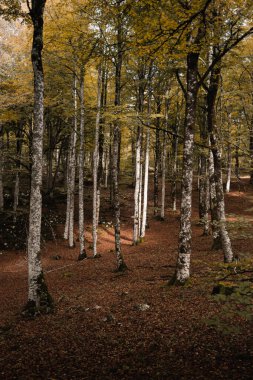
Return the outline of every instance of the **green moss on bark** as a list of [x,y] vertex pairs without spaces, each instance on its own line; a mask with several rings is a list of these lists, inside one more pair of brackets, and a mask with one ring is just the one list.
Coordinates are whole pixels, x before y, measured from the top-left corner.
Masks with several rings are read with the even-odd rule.
[[53,299],[49,293],[45,280],[43,272],[41,272],[37,279],[37,295],[38,303],[37,303],[33,300],[28,300],[27,304],[24,307],[22,311],[22,315],[26,318],[34,318],[39,315],[42,314],[48,314],[53,312],[54,308],[54,304]]

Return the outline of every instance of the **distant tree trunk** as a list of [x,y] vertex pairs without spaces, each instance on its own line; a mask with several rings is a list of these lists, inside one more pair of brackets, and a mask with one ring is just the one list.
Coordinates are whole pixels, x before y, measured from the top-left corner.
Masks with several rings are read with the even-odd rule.
[[42,200],[41,193],[42,179],[43,141],[44,107],[44,78],[41,52],[43,48],[43,15],[46,0],[33,0],[29,8],[30,14],[34,27],[31,57],[33,66],[34,78],[34,123],[32,147],[32,165],[31,182],[30,205],[29,224],[28,247],[28,282],[29,286],[28,293],[28,302],[25,308],[24,313],[35,316],[38,312],[43,312],[47,313],[51,311],[52,305],[52,299],[49,294],[47,288],[44,278],[40,258],[41,221],[42,211]]
[[[140,235],[140,240],[143,241],[145,237],[145,236],[147,221],[148,196],[149,175],[149,171],[150,151],[150,130],[149,126],[147,127],[146,135],[146,139],[145,160],[144,179],[143,200],[143,208],[142,221]],[[149,69],[148,80],[148,103],[147,107],[148,119],[148,124],[150,126],[151,105],[151,101],[152,91],[151,86],[152,64]]]
[[218,250],[222,248],[221,236],[220,233],[218,216],[217,203],[216,188],[215,184],[214,165],[213,154],[211,150],[210,149],[209,160],[209,180],[210,202],[211,218],[212,234],[213,240],[212,249],[214,250]]
[[190,275],[191,238],[192,236],[191,224],[192,202],[192,191],[193,169],[193,158],[194,136],[194,131],[196,115],[196,107],[198,88],[197,76],[198,74],[198,65],[199,53],[195,52],[190,52],[187,56],[187,79],[186,102],[185,131],[183,154],[182,190],[181,203],[180,231],[179,236],[179,248],[177,264],[175,275],[171,283],[183,284],[187,281]]
[[[226,228],[226,224],[225,209],[223,188],[222,175],[221,154],[220,150],[218,146],[217,136],[216,115],[216,100],[218,91],[221,68],[220,64],[218,64],[211,70],[210,82],[208,90],[207,99],[208,121],[208,130],[209,132],[214,165],[214,175],[216,192],[217,202],[218,225],[219,227],[224,257],[224,262],[233,262],[233,254],[230,239]],[[214,55],[215,53],[215,46],[214,48]]]
[[76,152],[77,130],[77,79],[75,74],[74,76],[73,92],[74,104],[74,109],[73,128],[71,132],[70,144],[69,148],[68,167],[67,182],[68,180],[67,195],[67,201],[66,220],[65,227],[64,238],[69,241],[69,248],[75,248],[74,235],[74,212],[75,190],[75,183],[76,161]]
[[135,151],[136,143],[135,134],[133,130],[131,132],[131,158],[132,180],[132,187],[134,188],[135,186],[136,172],[135,173],[136,167],[136,149]]
[[141,180],[141,128],[139,125],[137,128],[136,146],[135,155],[136,159],[135,172],[135,182],[134,203],[134,218],[133,237],[133,245],[137,245],[139,241],[139,199],[141,191],[140,192]]
[[[250,129],[249,133],[250,133],[249,147],[250,155],[250,169],[251,167],[250,176],[250,184],[253,184],[253,126],[251,126]],[[253,125],[253,120],[252,123]]]
[[239,154],[239,142],[236,143],[235,152],[235,174],[238,179],[240,179],[240,169]]
[[226,188],[226,193],[229,193],[230,191],[231,180],[232,164],[232,160],[231,147],[231,143],[228,144],[228,148],[227,165],[227,171]]
[[166,186],[166,153],[167,155],[166,146],[167,142],[166,141],[166,135],[164,132],[163,142],[162,161],[162,187],[161,207],[161,220],[164,220],[165,218],[165,204]]
[[79,141],[79,145],[80,143],[79,150],[79,255],[78,260],[84,260],[87,256],[85,249],[84,226],[84,68],[82,67],[80,71],[80,118]]
[[97,110],[95,130],[95,138],[93,158],[93,220],[92,224],[93,244],[93,258],[99,257],[97,250],[97,237],[98,215],[98,177],[99,155],[99,132],[101,117],[101,67],[99,67],[98,72],[98,80],[97,103]]
[[16,166],[15,183],[14,192],[13,211],[14,215],[13,220],[15,224],[16,222],[17,213],[17,209],[19,202],[20,173],[21,163],[22,143],[23,133],[23,129],[22,122],[16,134],[16,151],[17,157]]
[[[156,136],[155,143],[155,153],[154,182],[154,215],[157,216],[158,214],[159,202],[158,204],[159,194],[159,170],[160,150],[160,119],[158,116],[156,119],[156,129],[155,138]],[[157,114],[160,114],[161,110],[161,100],[162,99],[158,98],[157,103]]]
[[0,212],[3,211],[4,207],[4,200],[3,183],[3,163],[4,165],[3,159],[4,161],[3,154],[3,128],[1,124],[0,127]]
[[52,124],[50,120],[49,120],[47,124],[48,140],[48,144],[47,163],[47,191],[50,197],[54,196],[53,195],[52,192],[53,172],[53,150],[52,131]]
[[171,192],[172,206],[172,210],[175,211],[177,210],[177,166],[178,146],[178,138],[177,133],[178,135],[178,126],[176,125],[174,129],[174,134],[172,144],[172,181]]

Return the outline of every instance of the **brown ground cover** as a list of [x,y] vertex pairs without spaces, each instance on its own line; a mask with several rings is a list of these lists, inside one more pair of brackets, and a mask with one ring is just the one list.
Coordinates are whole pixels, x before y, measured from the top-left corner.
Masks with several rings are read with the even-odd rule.
[[[122,248],[129,270],[122,274],[114,272],[115,266],[113,230],[109,223],[112,219],[107,193],[103,193],[102,206],[102,221],[106,222],[99,226],[99,247],[100,259],[88,259],[78,263],[78,248],[70,250],[62,239],[44,244],[42,254],[43,265],[49,289],[55,301],[55,314],[40,316],[33,320],[25,320],[20,317],[20,311],[25,303],[27,295],[27,262],[25,253],[20,251],[2,251],[0,258],[0,379],[7,379],[146,379],[253,379],[253,323],[232,315],[227,323],[239,326],[238,332],[226,334],[208,325],[208,320],[222,311],[222,305],[215,302],[211,293],[222,266],[222,252],[211,252],[211,237],[202,237],[202,229],[198,224],[197,191],[194,192],[192,276],[186,287],[168,287],[168,281],[174,272],[177,250],[179,214],[166,209],[166,220],[162,222],[149,217],[149,226],[145,242],[136,247],[131,246],[132,228],[132,190],[126,187],[122,192]],[[226,196],[226,209],[233,238],[233,248],[243,259],[252,260],[253,234],[251,238],[253,215],[253,189],[248,185],[238,193],[237,184],[233,184],[231,193]],[[87,212],[86,221],[87,253],[92,257],[90,220],[91,214],[91,189],[87,186],[85,200]],[[64,204],[59,204],[58,209],[64,216]],[[62,229],[59,225],[58,237]],[[54,260],[58,254],[60,259]]]

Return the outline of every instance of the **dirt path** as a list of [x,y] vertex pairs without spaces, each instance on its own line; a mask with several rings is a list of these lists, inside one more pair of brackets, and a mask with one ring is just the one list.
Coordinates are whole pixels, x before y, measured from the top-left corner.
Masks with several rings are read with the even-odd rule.
[[[150,225],[145,242],[135,248],[131,246],[132,229],[131,220],[132,211],[130,207],[132,196],[128,189],[124,193],[122,216],[122,236],[123,250],[129,271],[123,274],[115,273],[113,229],[101,224],[99,235],[99,251],[102,255],[101,259],[77,262],[78,250],[69,250],[64,241],[50,242],[43,249],[43,264],[48,285],[56,304],[56,311],[53,315],[43,316],[31,321],[23,321],[18,314],[26,301],[27,287],[27,264],[24,252],[4,252],[0,258],[0,353],[0,378],[5,379],[152,379],[253,379],[253,327],[251,322],[243,323],[238,334],[223,335],[207,325],[206,321],[219,311],[219,306],[210,295],[214,284],[218,263],[222,263],[222,253],[210,251],[211,237],[203,237],[201,229],[198,225],[197,208],[193,214],[193,237],[192,278],[187,286],[183,288],[165,286],[173,273],[176,260],[179,220],[179,215],[166,209],[166,220],[162,222],[149,218]],[[245,192],[238,193],[235,185],[227,199],[227,208],[235,251],[252,259],[252,240],[250,236],[252,228],[253,191],[248,186]],[[105,193],[102,218],[108,222],[111,218],[107,196]],[[88,255],[92,256],[91,243],[91,227],[87,225]],[[53,259],[60,254],[61,260]],[[241,229],[237,232],[238,222]],[[198,197],[195,191],[194,200]]]

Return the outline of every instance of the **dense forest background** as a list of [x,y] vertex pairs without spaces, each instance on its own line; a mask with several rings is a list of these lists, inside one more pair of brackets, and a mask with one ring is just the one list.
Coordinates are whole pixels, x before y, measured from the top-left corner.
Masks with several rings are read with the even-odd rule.
[[[117,378],[169,379],[212,378],[252,378],[252,343],[247,334],[252,328],[252,248],[253,124],[253,23],[253,5],[251,0],[139,0],[74,0],[70,2],[55,0],[2,0],[0,4],[0,241],[4,306],[0,343],[8,348],[2,360],[2,378]],[[13,346],[17,358],[23,358],[29,344],[31,335],[43,337],[37,315],[56,336],[49,353],[56,368],[37,359],[31,359],[35,365],[28,369],[23,363],[12,372],[8,360]],[[95,346],[90,351],[99,355],[88,368],[74,360],[86,340]],[[73,331],[69,334],[69,346],[73,351],[64,374],[65,349],[56,354],[67,338],[64,329],[57,325],[57,315],[63,326],[68,322]],[[76,329],[82,317],[89,328],[79,336]],[[33,341],[34,356],[45,352],[45,347]],[[115,363],[110,365],[110,356],[104,347],[111,346]],[[144,345],[139,351],[135,339],[139,336]],[[168,342],[164,331],[169,327],[172,341]],[[197,330],[206,333],[207,345]],[[13,298],[16,291],[18,300],[14,311]],[[122,331],[124,326],[129,329],[129,338]],[[99,361],[104,361],[99,376]],[[186,343],[188,334],[193,345]],[[143,332],[135,323],[145,326]],[[205,364],[211,372],[205,375]],[[200,368],[195,356],[200,355]],[[28,276],[28,296],[25,281]],[[223,343],[218,337],[224,333]],[[74,346],[80,338],[80,347]],[[236,359],[236,350],[242,355]],[[207,366],[205,357],[211,358]]]

